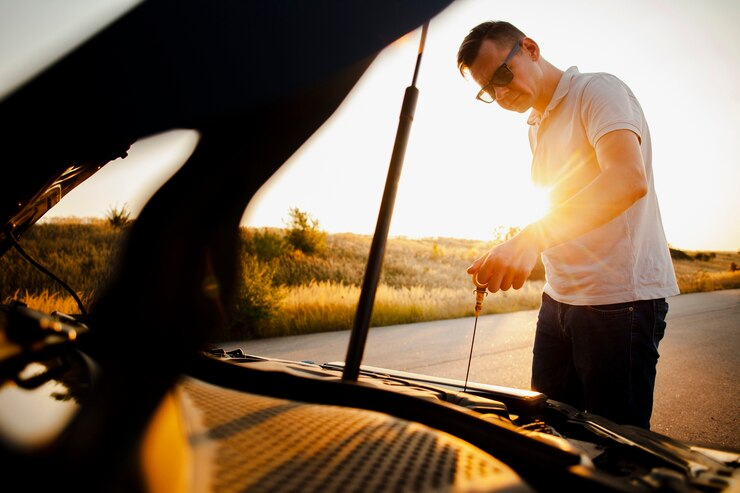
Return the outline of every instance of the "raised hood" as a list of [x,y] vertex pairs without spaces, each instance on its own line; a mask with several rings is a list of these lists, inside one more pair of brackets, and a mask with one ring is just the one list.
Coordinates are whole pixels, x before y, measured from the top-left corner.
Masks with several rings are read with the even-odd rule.
[[[3,167],[0,200],[0,255],[10,246],[10,234],[17,238],[65,195],[111,160],[125,156],[130,145],[138,139],[176,128],[191,128],[206,133],[254,133],[256,125],[283,109],[282,118],[301,118],[300,113],[285,105],[301,104],[290,97],[334,83],[336,99],[325,98],[312,106],[305,131],[289,146],[271,148],[271,154],[243,164],[255,170],[242,178],[249,197],[303,142],[317,126],[330,116],[375,54],[396,39],[422,25],[452,1],[448,0],[389,1],[367,4],[339,0],[256,2],[211,2],[203,0],[152,0],[108,3],[112,6],[97,22],[101,25],[86,25],[75,48],[60,47],[29,62],[47,67],[36,75],[21,73],[0,88],[0,161]],[[32,15],[49,16],[48,10],[35,12],[25,3],[12,1],[3,7],[4,16],[18,12],[18,21],[35,25]],[[206,196],[220,191],[201,187],[197,192]],[[228,172],[226,168],[210,169],[212,173]],[[63,34],[65,25],[53,28]]]

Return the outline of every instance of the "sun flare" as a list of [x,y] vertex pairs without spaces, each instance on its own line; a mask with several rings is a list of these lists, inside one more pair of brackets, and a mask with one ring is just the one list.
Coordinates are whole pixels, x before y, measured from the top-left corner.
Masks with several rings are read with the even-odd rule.
[[544,217],[550,210],[551,206],[549,189],[543,187],[539,187],[530,183],[522,189],[521,200],[518,205],[517,212],[517,223],[523,227]]

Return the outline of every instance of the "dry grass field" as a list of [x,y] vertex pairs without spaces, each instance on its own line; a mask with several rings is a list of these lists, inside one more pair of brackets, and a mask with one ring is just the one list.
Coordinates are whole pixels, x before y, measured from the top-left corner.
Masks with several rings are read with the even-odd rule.
[[[349,329],[352,325],[371,241],[368,236],[349,234],[324,235],[320,249],[308,254],[290,245],[283,230],[252,230],[245,227],[241,286],[234,325],[213,336],[220,340],[265,337]],[[388,242],[371,324],[377,326],[473,316],[474,295],[471,280],[464,270],[472,261],[492,246],[494,242],[445,238],[415,239],[391,238]],[[23,246],[32,256],[73,287],[87,306],[110,274],[110,267],[125,231],[103,223],[39,224],[23,237]],[[34,308],[46,311],[79,312],[73,299],[55,283],[38,272],[12,250],[0,259],[0,301],[19,300]],[[701,252],[672,250],[677,280],[682,293],[740,288],[740,252]],[[542,266],[538,265],[530,279],[521,290],[513,290],[497,295],[497,303],[484,303],[484,314],[533,309],[539,306],[544,277]]]
[[[740,287],[740,252],[711,252],[716,255],[706,260],[695,259],[696,255],[706,254],[706,252],[690,251],[684,252],[695,260],[674,260],[674,267],[678,283],[682,293],[709,291],[736,288]],[[731,269],[735,265],[735,270]]]

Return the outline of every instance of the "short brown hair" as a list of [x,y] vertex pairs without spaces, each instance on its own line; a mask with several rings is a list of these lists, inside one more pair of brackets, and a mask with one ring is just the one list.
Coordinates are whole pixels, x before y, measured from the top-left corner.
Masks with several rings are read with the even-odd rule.
[[494,41],[510,43],[512,46],[526,36],[525,34],[513,25],[505,21],[488,21],[480,24],[473,28],[465,38],[462,43],[458,51],[457,63],[460,73],[464,76],[476,59],[482,43],[486,38]]

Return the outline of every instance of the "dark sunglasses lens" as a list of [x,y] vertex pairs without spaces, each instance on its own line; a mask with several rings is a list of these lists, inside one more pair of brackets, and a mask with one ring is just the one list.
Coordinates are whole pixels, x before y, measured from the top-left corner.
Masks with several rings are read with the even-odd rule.
[[492,83],[497,86],[504,86],[510,83],[513,78],[513,74],[509,68],[505,64],[496,70],[492,79]]

